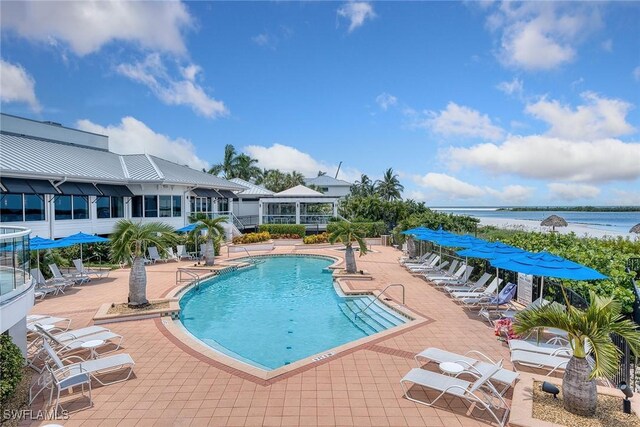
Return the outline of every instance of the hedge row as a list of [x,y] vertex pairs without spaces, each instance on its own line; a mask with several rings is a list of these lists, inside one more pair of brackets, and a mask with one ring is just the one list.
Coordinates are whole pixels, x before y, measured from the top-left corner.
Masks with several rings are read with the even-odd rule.
[[266,232],[261,232],[257,233],[250,233],[235,237],[234,237],[232,242],[235,244],[246,244],[257,243],[267,241],[271,239],[270,233]]
[[305,225],[289,224],[263,224],[259,226],[259,232],[267,232],[272,235],[292,235],[305,236],[306,232],[306,228]]
[[[366,237],[378,237],[386,232],[386,227],[383,221],[376,222],[353,222],[353,224],[359,227],[364,233]],[[327,224],[327,232],[332,233],[337,226],[338,222],[331,222]]]
[[311,235],[307,236],[303,239],[303,243],[306,244],[312,244],[327,243],[328,241],[328,234],[326,232],[315,235]]

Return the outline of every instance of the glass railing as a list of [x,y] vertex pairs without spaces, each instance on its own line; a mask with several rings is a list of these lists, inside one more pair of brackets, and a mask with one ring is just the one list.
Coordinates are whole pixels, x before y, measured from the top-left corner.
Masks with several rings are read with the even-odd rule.
[[263,215],[262,220],[262,224],[296,224],[296,215]]
[[300,223],[303,224],[309,225],[322,224],[327,224],[333,216],[334,215],[301,215],[300,218]]
[[22,227],[0,227],[0,297],[31,281],[29,270],[30,266],[30,257],[29,238],[30,230]]

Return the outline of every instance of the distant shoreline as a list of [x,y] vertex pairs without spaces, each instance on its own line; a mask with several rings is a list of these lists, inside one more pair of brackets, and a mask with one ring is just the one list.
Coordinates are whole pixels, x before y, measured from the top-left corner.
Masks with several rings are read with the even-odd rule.
[[594,206],[549,206],[545,207],[513,207],[497,208],[498,211],[522,211],[526,212],[531,211],[551,211],[574,212],[640,212],[640,206],[600,206],[602,207]]
[[[508,218],[480,218],[480,226],[491,226],[511,230],[545,232],[549,231],[550,227],[542,227],[538,221],[514,219]],[[584,236],[600,238],[607,237],[628,237],[633,240],[640,237],[640,235],[634,235],[630,233],[626,233],[613,230],[604,230],[597,228],[592,225],[571,223],[566,227],[559,227],[555,230],[561,234],[567,234],[572,232],[579,236]]]

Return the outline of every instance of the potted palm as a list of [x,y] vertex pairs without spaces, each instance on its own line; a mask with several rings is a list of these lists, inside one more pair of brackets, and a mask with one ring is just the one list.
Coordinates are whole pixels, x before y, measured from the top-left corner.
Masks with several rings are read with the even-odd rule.
[[[560,304],[551,304],[525,310],[516,315],[514,329],[515,333],[522,335],[548,328],[556,328],[567,332],[573,354],[565,370],[562,387],[564,409],[572,413],[585,416],[591,416],[596,412],[597,400],[596,378],[612,378],[617,371],[620,359],[620,352],[611,340],[611,334],[617,334],[626,340],[633,352],[637,355],[640,348],[640,332],[632,321],[624,318],[621,312],[623,306],[611,297],[596,296],[592,291],[590,295],[591,304],[585,311],[568,305],[566,309]],[[593,361],[591,367],[588,358],[593,353]]]
[[354,274],[357,272],[357,268],[354,253],[353,242],[357,243],[359,248],[360,256],[366,255],[367,249],[366,243],[364,240],[364,232],[358,227],[351,222],[341,221],[337,225],[327,238],[332,245],[338,241],[343,243],[345,247],[345,255],[346,273],[350,274]]
[[147,247],[155,245],[160,253],[164,253],[168,247],[177,242],[178,236],[174,233],[174,228],[167,224],[159,222],[138,223],[123,219],[118,221],[111,236],[111,256],[117,262],[124,262],[131,263],[131,269],[129,277],[129,290],[128,305],[132,308],[141,308],[147,306],[149,302],[146,297],[146,274],[144,253]]
[[215,254],[214,242],[222,238],[225,232],[223,224],[227,222],[227,218],[225,217],[210,218],[204,217],[196,217],[198,222],[192,233],[199,234],[204,230],[206,235],[204,237],[206,242],[204,251],[205,265],[208,266],[214,266]]

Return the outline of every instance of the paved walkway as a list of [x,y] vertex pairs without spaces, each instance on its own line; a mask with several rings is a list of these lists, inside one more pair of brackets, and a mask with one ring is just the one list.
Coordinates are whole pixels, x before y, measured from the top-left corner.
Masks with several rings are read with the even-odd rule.
[[[374,281],[352,281],[348,284],[355,289],[381,289],[390,283],[403,283],[406,287],[406,305],[433,320],[416,328],[345,355],[336,357],[296,375],[264,385],[234,375],[184,351],[167,338],[159,321],[143,320],[104,325],[125,338],[123,351],[131,354],[136,363],[135,375],[126,382],[93,389],[94,407],[72,413],[65,425],[107,426],[141,425],[316,426],[464,426],[487,425],[489,419],[480,410],[469,411],[459,399],[446,398],[434,409],[405,400],[398,380],[415,365],[413,355],[427,347],[437,347],[460,353],[476,349],[496,359],[503,359],[508,367],[508,350],[493,334],[493,330],[479,320],[474,312],[465,311],[421,279],[411,275],[398,264],[399,251],[385,247],[373,247],[378,251],[357,259],[358,268],[368,270],[374,277]],[[105,302],[124,302],[127,298],[129,269],[113,271],[108,279],[98,280],[36,303],[32,313],[61,315],[72,319],[73,329],[89,325],[98,307]],[[175,270],[189,262],[148,265],[148,298],[159,298],[175,287]],[[87,400],[73,401],[76,394],[63,399],[66,409],[74,410],[86,404]],[[336,256],[339,252],[325,248],[313,252]],[[402,299],[399,287],[389,290],[396,300]],[[291,247],[277,247],[274,252],[292,252]],[[39,409],[43,402],[35,402],[33,409]]]

